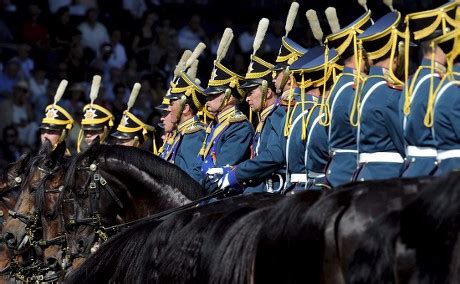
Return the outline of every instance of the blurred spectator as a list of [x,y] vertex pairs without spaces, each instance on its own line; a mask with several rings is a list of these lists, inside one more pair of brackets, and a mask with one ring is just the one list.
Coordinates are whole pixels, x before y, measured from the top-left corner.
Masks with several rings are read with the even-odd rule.
[[115,86],[119,84],[123,84],[123,74],[121,69],[115,67],[111,67],[109,71],[109,74],[103,77],[103,85],[105,88],[105,92],[104,94],[99,96],[105,101],[108,102],[112,102],[114,101],[116,97],[115,90]]
[[26,80],[30,78],[31,76],[31,72],[34,68],[34,62],[29,56],[31,49],[30,45],[24,44],[19,44],[17,48],[18,56],[16,57],[20,64],[20,71],[19,73],[21,78]]
[[0,167],[2,168],[11,163],[19,159],[19,158],[23,152],[21,146],[18,141],[18,133],[15,127],[10,125],[3,129],[3,140],[0,147]]
[[129,95],[128,91],[124,84],[120,83],[118,83],[113,86],[113,91],[115,98],[112,104],[113,108],[112,107],[112,112],[115,117],[116,124],[120,121],[120,120],[122,116],[123,112],[126,108],[127,102],[127,98]]
[[123,9],[124,9],[130,12],[133,17],[137,19],[141,18],[147,10],[147,8],[146,4],[144,0],[123,0]]
[[134,85],[134,83],[139,81],[139,76],[138,67],[136,59],[132,58],[130,59],[129,59],[127,68],[124,71],[123,77],[127,85],[130,86]]
[[97,21],[98,15],[98,11],[94,8],[90,8],[86,13],[86,20],[77,27],[82,32],[82,42],[83,47],[87,47],[91,49],[95,54],[98,54],[101,46],[104,43],[109,43],[109,36],[106,27],[101,23]]
[[113,53],[113,49],[111,44],[109,43],[103,43],[100,48],[99,55],[95,58],[91,64],[93,74],[101,74],[103,78],[104,79],[108,77],[109,76],[109,72],[111,68],[109,61]]
[[56,13],[60,8],[69,6],[70,5],[72,1],[70,0],[48,0],[49,9],[52,14]]
[[74,120],[79,121],[83,115],[83,111],[82,111],[85,104],[85,88],[83,84],[81,83],[73,83],[68,90],[67,94],[67,99],[64,99],[61,104],[62,104],[63,108],[67,110]]
[[278,53],[279,49],[281,45],[281,39],[285,32],[284,22],[280,20],[275,20],[270,23],[269,29],[264,40],[268,48],[267,52]]
[[68,58],[67,58],[65,67],[68,71],[68,73],[66,69],[66,77],[61,79],[67,79],[71,82],[83,82],[86,78],[85,73],[86,75],[87,67],[86,62],[84,58],[84,53],[83,48],[79,42],[73,43],[69,52]]
[[35,146],[37,135],[38,128],[38,124],[34,120],[33,108],[30,102],[30,95],[27,82],[25,81],[20,81],[13,87],[12,110],[12,123],[18,131],[18,136],[21,143],[30,146]]
[[250,25],[250,29],[242,33],[241,34],[238,38],[238,44],[240,49],[244,54],[248,54],[252,52],[252,47],[257,29],[257,24],[258,23],[254,22]]
[[34,107],[34,115],[37,122],[40,122],[41,116],[43,115],[43,111],[47,105],[49,101],[47,95],[48,88],[49,84],[49,80],[46,77],[46,71],[41,66],[37,66],[32,72],[32,76],[29,80],[29,89],[31,93],[31,101]]
[[[73,0],[71,5],[69,7],[69,12],[71,16],[81,17],[85,16],[85,14],[88,8],[90,8],[85,5],[85,3],[81,3],[84,1],[78,0]],[[90,7],[93,8],[95,7]]]
[[20,69],[20,63],[17,59],[13,58],[8,61],[5,66],[3,71],[0,75],[0,100],[6,97],[10,97],[13,90],[13,87],[20,79],[19,73]]
[[149,69],[148,62],[146,62],[146,59],[149,58],[150,49],[155,40],[155,36],[153,32],[153,28],[155,23],[158,19],[158,15],[155,13],[150,13],[145,16],[141,29],[134,35],[133,41],[131,47],[135,59],[136,59],[138,67],[142,70]]
[[71,43],[73,26],[70,23],[70,18],[69,7],[65,6],[58,9],[56,15],[54,23],[51,27],[50,33],[52,37],[52,41],[51,42],[53,47],[58,48],[68,48]]
[[24,42],[34,47],[42,48],[46,48],[48,46],[48,42],[49,36],[47,27],[42,24],[39,20],[40,14],[41,16],[41,11],[37,5],[29,5],[29,18],[24,24],[22,28],[22,37]]
[[201,19],[198,14],[194,14],[186,26],[182,27],[179,31],[177,36],[180,49],[188,49],[193,50],[197,46],[200,41],[206,42],[205,34],[204,30],[201,26]]
[[126,52],[125,48],[121,42],[121,33],[119,30],[116,30],[112,31],[110,43],[112,46],[112,53],[108,61],[109,66],[112,67],[116,67],[122,69],[123,69],[126,63],[127,59]]

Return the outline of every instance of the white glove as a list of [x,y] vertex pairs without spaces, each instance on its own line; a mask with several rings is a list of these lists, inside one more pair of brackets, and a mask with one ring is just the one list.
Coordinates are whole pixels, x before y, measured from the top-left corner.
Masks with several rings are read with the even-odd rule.
[[218,182],[218,186],[220,189],[224,189],[228,187],[229,187],[230,184],[229,179],[229,175],[227,172]]
[[224,171],[224,169],[222,168],[211,168],[207,170],[206,174],[211,176],[212,175],[217,175],[215,174],[223,175]]

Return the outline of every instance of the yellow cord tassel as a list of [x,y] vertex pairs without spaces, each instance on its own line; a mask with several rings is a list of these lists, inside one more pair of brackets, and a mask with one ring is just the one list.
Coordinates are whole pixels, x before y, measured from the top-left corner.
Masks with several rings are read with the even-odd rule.
[[429,96],[427,106],[427,110],[424,119],[424,125],[427,127],[432,127],[433,125],[433,110],[435,98],[434,85],[434,75],[435,55],[435,46],[432,42],[431,45],[432,50],[431,59],[431,71]]
[[291,104],[292,102],[294,89],[293,88],[293,79],[291,76],[290,81],[290,86],[288,99],[288,103],[286,117],[284,128],[284,135],[286,138],[289,134],[289,130],[290,126],[289,119],[291,115]]
[[[301,85],[301,102],[302,114],[304,113],[305,109],[305,83],[304,74],[301,74],[302,78]],[[301,137],[302,141],[305,141],[306,139],[307,134],[305,133],[307,132],[306,125],[305,117],[306,116],[302,115],[302,132]]]

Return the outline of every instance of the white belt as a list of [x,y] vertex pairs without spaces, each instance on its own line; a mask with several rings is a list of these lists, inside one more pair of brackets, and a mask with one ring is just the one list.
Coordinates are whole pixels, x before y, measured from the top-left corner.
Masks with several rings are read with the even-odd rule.
[[450,150],[438,151],[437,158],[437,160],[443,160],[451,158],[460,158],[460,149],[452,149],[454,150]]
[[399,163],[403,163],[404,161],[403,157],[398,153],[396,152],[376,152],[372,153],[360,153],[359,156],[359,163],[367,163],[380,162]]
[[434,148],[427,147],[407,146],[406,151],[406,156],[419,157],[436,157],[437,155],[437,150]]
[[357,154],[358,152],[357,150],[349,149],[343,149],[333,148],[331,149],[332,153],[353,153]]
[[299,173],[295,174],[291,174],[290,177],[290,182],[293,183],[306,183],[307,181],[307,176],[306,174],[302,174]]

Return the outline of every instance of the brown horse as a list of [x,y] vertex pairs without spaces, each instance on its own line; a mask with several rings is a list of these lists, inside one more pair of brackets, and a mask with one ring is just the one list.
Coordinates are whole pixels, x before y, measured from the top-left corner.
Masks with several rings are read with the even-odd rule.
[[107,227],[128,222],[186,204],[205,196],[207,192],[199,184],[176,166],[165,161],[145,151],[136,148],[114,145],[99,145],[95,144],[85,152],[74,158],[67,172],[65,183],[66,187],[62,195],[61,206],[67,234],[67,252],[72,260],[86,257],[94,246],[106,240],[109,235],[115,231],[107,230]]
[[[0,176],[0,210],[1,216],[0,229],[2,229],[5,221],[9,219],[8,211],[14,208],[20,191],[20,187],[22,182],[25,178],[26,171],[28,163],[30,159],[30,154],[26,153],[21,156],[18,161],[12,163],[6,167],[3,171]],[[0,266],[1,274],[7,273],[9,260],[7,249],[2,241],[0,245]]]
[[[203,196],[205,192],[199,185],[175,167],[167,163],[161,165],[152,155],[137,149],[118,146],[95,146],[79,156],[74,157],[70,163],[63,162],[64,148],[59,147],[53,151],[42,150],[42,157],[34,161],[13,214],[19,217],[7,223],[5,237],[18,254],[25,251],[31,243],[35,249],[43,250],[41,261],[46,263],[40,271],[59,270],[69,264],[70,256],[80,256],[81,239],[92,238],[101,233],[101,225],[108,226],[126,222],[181,205],[193,199]],[[97,162],[100,168],[97,172],[103,180],[108,182],[105,187],[101,187],[96,200],[89,179],[94,177],[95,172],[83,164],[91,161]],[[94,154],[95,149],[106,149],[106,153],[113,154],[96,161],[98,156]],[[125,165],[121,153],[130,157],[138,157]],[[49,273],[47,279],[53,278],[57,274]],[[140,161],[146,162],[142,168],[138,165]],[[124,172],[126,167],[130,167],[132,172]],[[92,214],[94,208],[98,208],[98,214]],[[99,216],[108,217],[99,219],[103,222],[98,223]],[[168,189],[172,192],[163,192],[163,188]],[[69,172],[65,178],[64,172]],[[67,182],[70,186],[64,187]]]

